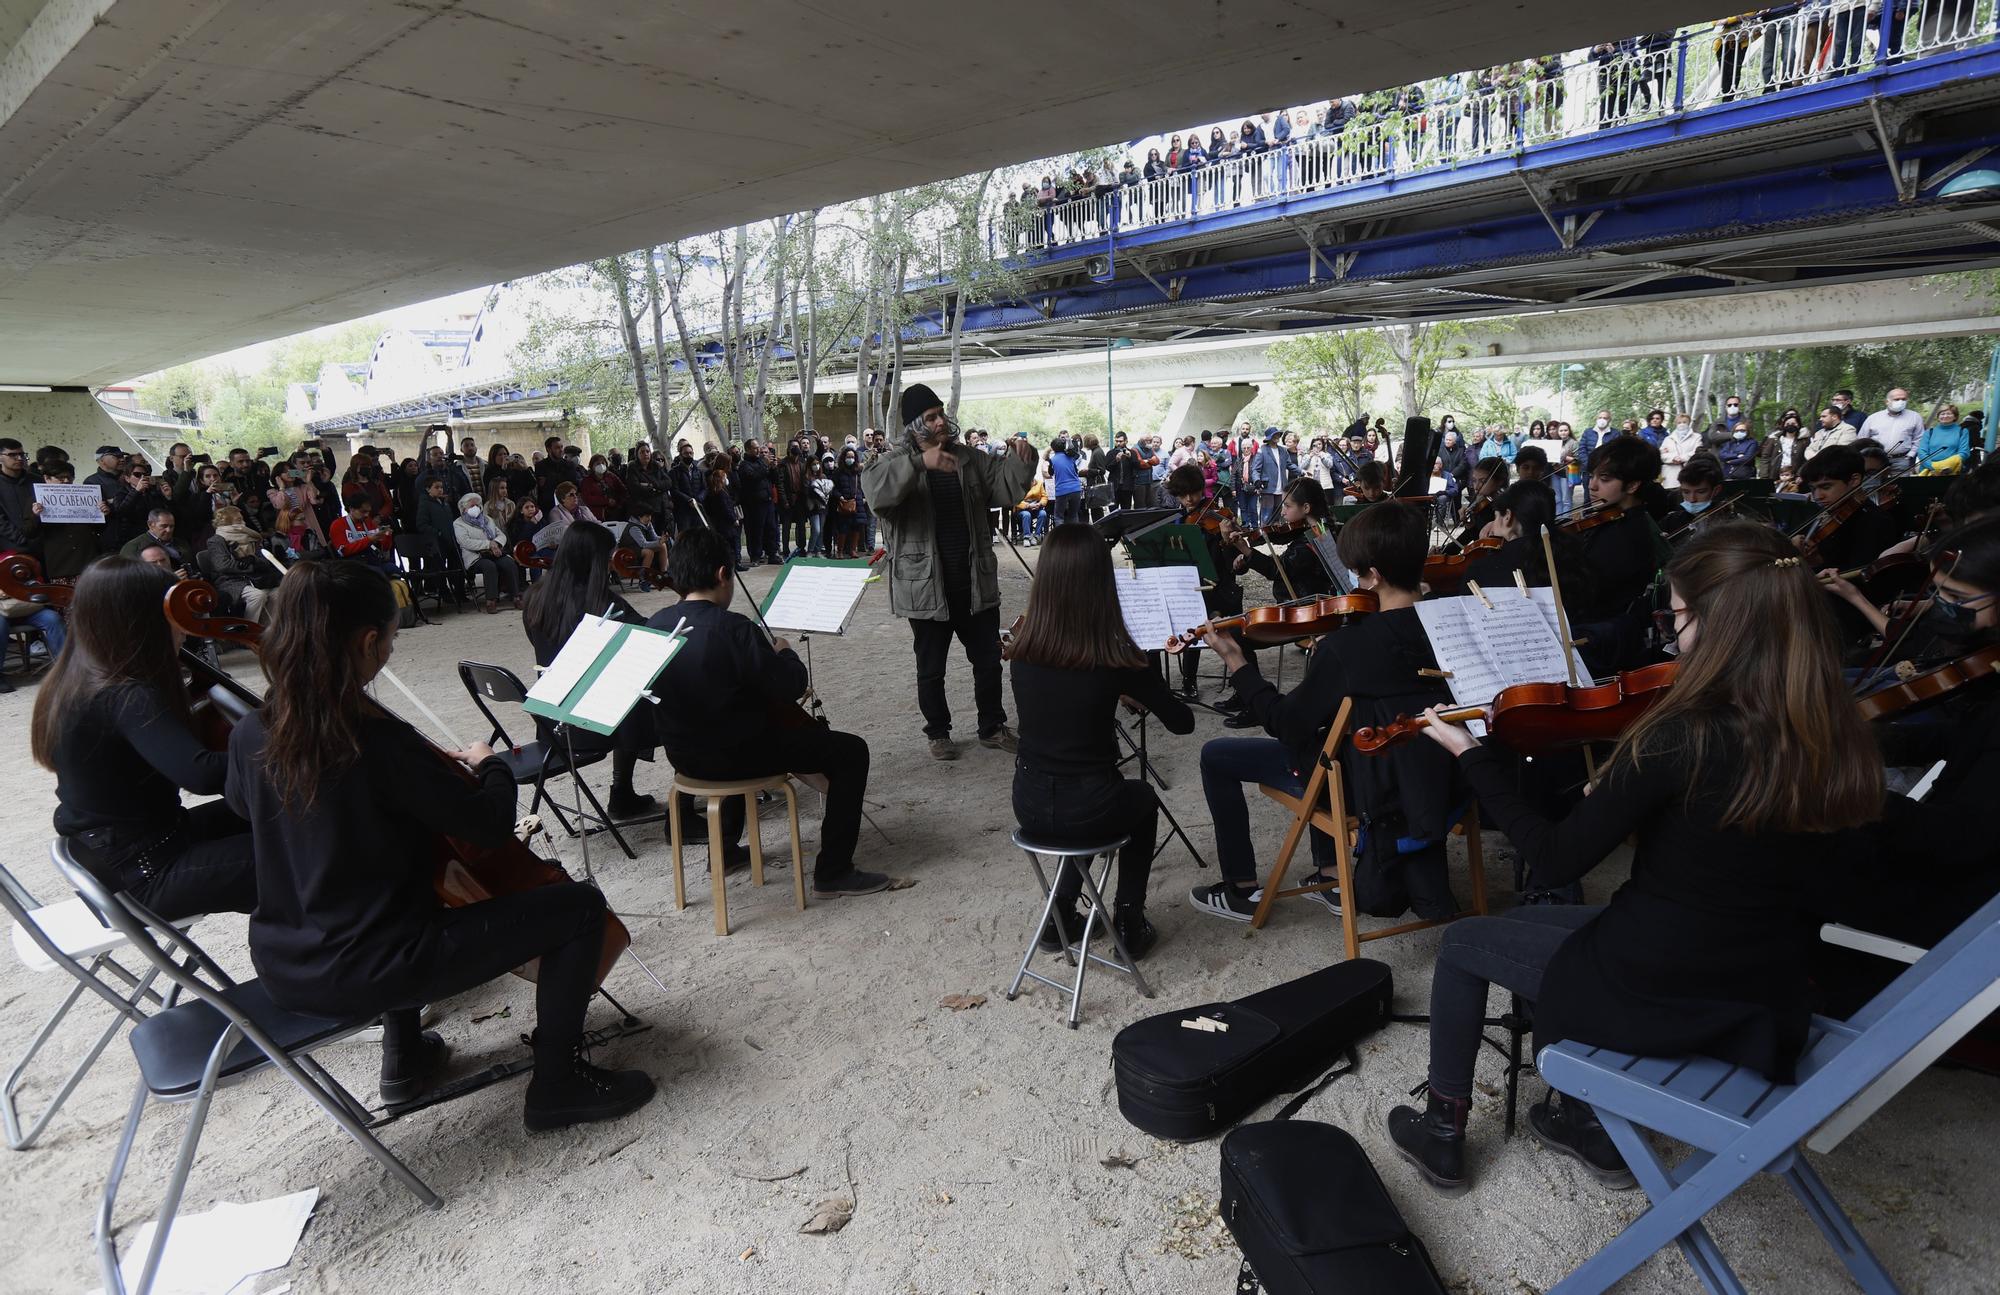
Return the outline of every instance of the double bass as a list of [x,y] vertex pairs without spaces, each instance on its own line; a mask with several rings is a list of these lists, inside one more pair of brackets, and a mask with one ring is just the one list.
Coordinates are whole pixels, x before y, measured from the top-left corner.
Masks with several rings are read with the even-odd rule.
[[[510,832],[504,845],[493,848],[434,832],[426,842],[433,864],[433,890],[446,907],[464,906],[501,896],[573,880],[559,865],[538,856]],[[261,642],[261,627],[247,619],[216,614],[221,602],[215,589],[203,580],[178,581],[165,595],[164,613],[171,624],[188,636],[232,642],[256,650]],[[608,911],[596,982],[598,986],[631,943],[629,931],[615,913]],[[474,780],[471,770],[426,738],[426,743],[455,774],[470,783]],[[226,681],[252,709],[261,704],[261,698],[202,662],[203,670]],[[515,969],[524,979],[535,979],[535,963]],[[184,650],[184,659],[201,660]],[[213,734],[213,720],[204,725]]]

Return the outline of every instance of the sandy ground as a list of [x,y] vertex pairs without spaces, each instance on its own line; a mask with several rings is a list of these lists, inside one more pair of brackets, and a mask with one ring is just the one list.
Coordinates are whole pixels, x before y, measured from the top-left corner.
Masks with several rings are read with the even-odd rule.
[[[1164,938],[1144,967],[1158,997],[1146,1003],[1122,977],[1093,975],[1080,1030],[1064,1029],[1060,996],[1042,990],[1002,997],[1028,934],[1034,897],[1027,862],[1008,844],[1010,759],[975,747],[954,765],[927,758],[915,709],[908,632],[872,589],[848,637],[814,644],[816,675],[834,721],[871,741],[873,814],[892,842],[863,827],[864,865],[916,879],[913,889],[794,911],[783,865],[762,892],[730,878],[731,938],[713,936],[703,853],[691,849],[690,908],[674,912],[668,848],[658,823],[632,828],[636,863],[593,844],[597,875],[668,993],[663,997],[628,959],[608,987],[654,1027],[606,1049],[611,1063],[648,1068],[663,1090],[653,1105],[619,1123],[531,1138],[521,1130],[519,1080],[391,1125],[384,1140],[446,1199],[434,1213],[401,1192],[281,1077],[267,1073],[221,1095],[210,1118],[185,1208],[320,1187],[319,1206],[290,1269],[259,1284],[308,1291],[603,1290],[785,1292],[1221,1292],[1231,1289],[1237,1255],[1215,1216],[1216,1144],[1163,1144],[1127,1126],[1117,1112],[1108,1049],[1117,1029],[1147,1013],[1243,995],[1339,958],[1336,924],[1321,909],[1293,902],[1261,934],[1193,912],[1185,891],[1208,878],[1176,841],[1155,868],[1152,915]],[[1455,1291],[1530,1292],[1548,1288],[1644,1207],[1638,1193],[1606,1194],[1564,1159],[1501,1131],[1498,1056],[1486,1054],[1471,1139],[1476,1188],[1453,1201],[1430,1194],[1388,1148],[1381,1117],[1423,1075],[1424,1031],[1395,1025],[1366,1042],[1360,1072],[1337,1081],[1302,1113],[1355,1132]],[[2000,1131],[1992,1079],[1932,1072],[1818,1167],[1907,1291],[1992,1291],[2000,1277],[2000,1163],[1981,1154]],[[128,1048],[116,1042],[36,1149],[0,1156],[0,1289],[66,1293],[94,1289],[91,1219],[135,1073]],[[1767,1179],[1730,1202],[1710,1223],[1752,1290],[1843,1290],[1845,1274],[1790,1195]],[[452,615],[401,636],[394,666],[461,734],[478,727],[453,665],[464,656],[531,669],[517,616]],[[16,735],[0,768],[6,865],[44,896],[56,889],[44,855],[54,784],[23,750],[32,689],[0,698],[0,730]],[[448,1003],[440,1027],[467,1068],[514,1053],[533,1016],[530,990],[512,977]],[[144,1125],[117,1219],[126,1232],[149,1216],[184,1123],[178,1109],[155,1107]],[[0,960],[0,1054],[12,1058],[65,990],[56,975],[32,976],[11,957]],[[1205,853],[1212,848],[1196,775],[1199,741],[1225,731],[1205,714],[1194,738],[1155,740],[1170,804]],[[1368,952],[1393,966],[1400,1010],[1423,1011],[1436,931],[1375,943]],[[333,1071],[371,1103],[377,1050],[353,1041],[320,1054]],[[1669,1251],[1620,1289],[1653,1292],[1696,1288],[1686,1263]],[[210,918],[197,934],[231,969],[247,969],[240,918]],[[844,1194],[858,1202],[851,1225],[836,1235],[800,1235],[816,1201]],[[1487,836],[1487,876],[1498,907],[1513,902],[1505,841]],[[963,738],[970,738],[970,676],[959,659],[950,680]],[[1260,850],[1276,852],[1282,819],[1256,809]],[[1009,617],[1025,603],[1026,576],[1002,569]],[[937,1004],[947,993],[985,994],[985,1006],[957,1013]],[[1609,865],[1585,884],[1601,900],[1620,878]],[[765,813],[766,839],[782,858],[783,824]],[[641,765],[641,789],[660,790],[665,767]],[[65,1056],[91,1030],[70,1029]]]

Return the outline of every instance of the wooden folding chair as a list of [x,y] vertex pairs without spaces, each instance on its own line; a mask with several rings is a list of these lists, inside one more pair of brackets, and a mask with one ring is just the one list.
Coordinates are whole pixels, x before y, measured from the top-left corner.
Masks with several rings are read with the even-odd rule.
[[[1476,800],[1469,804],[1466,814],[1451,830],[1466,837],[1473,905],[1445,919],[1421,919],[1365,932],[1359,931],[1354,892],[1353,858],[1360,820],[1348,813],[1338,753],[1351,716],[1352,698],[1343,699],[1301,795],[1260,783],[1259,792],[1286,808],[1294,817],[1275,862],[1266,877],[1252,923],[1253,930],[1263,927],[1275,900],[1335,888],[1342,894],[1341,921],[1347,958],[1358,958],[1360,943],[1436,926],[1462,917],[1487,914],[1482,840]],[[1308,829],[1315,827],[1338,843],[1337,880],[1290,887],[1281,886],[1296,850]]]

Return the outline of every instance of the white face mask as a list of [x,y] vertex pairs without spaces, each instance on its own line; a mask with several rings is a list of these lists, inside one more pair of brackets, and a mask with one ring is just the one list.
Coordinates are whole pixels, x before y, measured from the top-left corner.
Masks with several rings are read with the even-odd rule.
[[1685,435],[1691,431],[1691,423],[1681,422],[1675,425],[1675,435]]
[[1900,399],[1891,399],[1887,401],[1888,412],[1897,413],[1903,412],[1907,406],[1907,401]]
[[1747,429],[1736,429],[1732,434],[1732,438],[1738,440],[1746,439],[1748,435]]
[[466,509],[464,514],[467,518],[476,520],[481,516],[482,510],[480,506],[475,505]]
[[1727,413],[1732,414],[1740,412],[1740,405],[1731,401],[1725,408]]
[[1596,428],[1601,431],[1609,428],[1611,421],[1607,418],[1598,418],[1595,424]]

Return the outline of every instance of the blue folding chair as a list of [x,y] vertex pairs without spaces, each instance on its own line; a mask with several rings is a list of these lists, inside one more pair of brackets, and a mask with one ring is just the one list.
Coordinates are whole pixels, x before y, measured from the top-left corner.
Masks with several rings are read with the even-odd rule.
[[[1550,1295],[1582,1295],[1606,1290],[1670,1242],[1677,1243],[1708,1291],[1739,1295],[1745,1290],[1700,1220],[1760,1171],[1782,1177],[1863,1290],[1875,1295],[1899,1290],[1802,1154],[1808,1138],[1814,1150],[1828,1150],[1859,1121],[1846,1118],[1850,1106],[1871,1112],[1922,1069],[1914,1062],[1936,1057],[1991,1011],[2000,982],[2000,896],[1995,897],[1845,1023],[1815,1016],[1794,1085],[1773,1084],[1756,1072],[1708,1058],[1646,1059],[1564,1041],[1541,1050],[1537,1067],[1549,1086],[1591,1104],[1652,1202],[1645,1213],[1553,1289]],[[1653,1152],[1640,1130],[1650,1129],[1694,1148],[1682,1163],[1670,1168]]]

